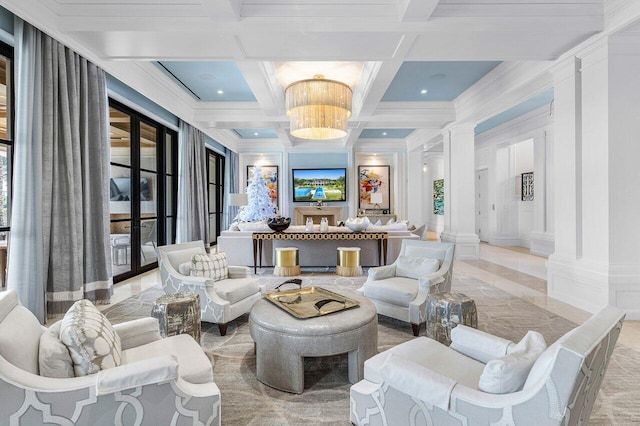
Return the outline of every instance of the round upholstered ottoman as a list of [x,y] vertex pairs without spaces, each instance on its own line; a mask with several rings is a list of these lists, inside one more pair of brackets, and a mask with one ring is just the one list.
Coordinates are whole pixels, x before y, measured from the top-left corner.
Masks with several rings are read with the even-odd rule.
[[199,295],[192,293],[172,293],[158,297],[155,301],[152,309],[151,316],[158,319],[160,335],[164,337],[180,334],[189,334],[198,342],[200,342],[201,332],[201,316]]
[[279,276],[294,276],[300,274],[299,257],[299,249],[296,247],[279,247],[275,249],[276,258],[274,270],[274,275]]
[[453,293],[443,292],[428,295],[427,302],[426,322],[427,336],[448,346],[451,344],[451,330],[459,324],[477,328],[477,311],[474,299],[460,293]]
[[263,298],[254,304],[250,313],[250,332],[256,346],[257,379],[266,385],[287,392],[302,393],[304,388],[304,357],[313,357],[334,355],[348,353],[348,367],[349,381],[354,384],[363,378],[364,370],[364,361],[377,353],[378,334],[377,329],[377,314],[375,306],[363,296],[349,292],[340,292],[344,295],[360,302],[361,306],[323,316],[305,319],[298,319]]
[[336,273],[337,275],[349,277],[362,275],[362,268],[360,262],[360,253],[361,249],[358,247],[337,247],[337,260]]

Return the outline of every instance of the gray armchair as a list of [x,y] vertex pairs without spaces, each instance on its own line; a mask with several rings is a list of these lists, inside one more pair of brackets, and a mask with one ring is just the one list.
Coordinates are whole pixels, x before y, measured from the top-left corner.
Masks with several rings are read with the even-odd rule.
[[[503,394],[487,393],[479,390],[479,382],[486,362],[509,353],[512,343],[476,330],[460,326],[456,327],[452,347],[448,347],[428,338],[421,337],[399,345],[377,355],[365,362],[364,379],[351,387],[351,422],[355,425],[437,425],[441,426],[458,425],[472,426],[497,424],[527,426],[587,424],[624,319],[624,312],[616,308],[608,307],[596,314],[585,323],[566,334],[540,354],[526,376],[526,380],[520,390]],[[478,348],[501,349],[486,353]]]
[[[426,321],[426,306],[427,294],[432,293],[450,291],[455,245],[451,243],[445,243],[409,240],[403,240],[399,256],[393,264],[369,269],[367,281],[358,291],[372,301],[380,314],[411,323],[414,335],[418,337],[420,325]],[[431,272],[422,265],[421,260],[437,260]]]
[[180,265],[190,261],[193,255],[206,253],[203,241],[190,242],[163,246],[158,247],[159,265],[163,289],[167,294],[179,292],[196,293],[200,295],[201,313],[202,321],[218,324],[220,334],[224,336],[227,330],[227,323],[250,311],[252,305],[262,297],[260,288],[257,279],[251,277],[249,268],[242,266],[229,266],[229,276],[227,280],[215,281],[209,278],[184,275],[179,272]]
[[1,424],[27,424],[87,425],[108,424],[138,424],[142,425],[177,424],[221,425],[220,391],[214,382],[211,363],[197,342],[187,334],[162,339],[159,334],[157,319],[144,318],[113,326],[122,344],[122,364],[87,376],[58,378],[40,376],[40,340],[47,329],[41,326],[35,316],[20,303],[14,290],[0,293],[0,401]]

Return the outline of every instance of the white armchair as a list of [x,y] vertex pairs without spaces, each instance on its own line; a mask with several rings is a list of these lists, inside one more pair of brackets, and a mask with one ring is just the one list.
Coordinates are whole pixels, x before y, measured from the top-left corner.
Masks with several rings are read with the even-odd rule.
[[200,294],[201,316],[202,321],[218,324],[220,335],[225,336],[227,329],[227,323],[250,311],[252,305],[262,297],[260,288],[257,279],[251,277],[249,268],[242,266],[229,266],[229,279],[215,281],[209,278],[184,275],[179,272],[180,264],[191,261],[192,256],[196,254],[206,254],[203,241],[196,241],[158,247],[159,263],[163,289],[167,293],[185,292]]
[[39,375],[39,348],[41,336],[46,330],[29,310],[21,305],[14,290],[0,293],[0,410],[4,424],[48,424],[71,425],[122,424],[158,425],[163,424],[193,424],[220,425],[220,392],[213,380],[211,363],[197,342],[187,334],[161,339],[156,318],[145,318],[114,326],[122,345],[122,364],[87,376],[62,378],[43,377]]
[[441,292],[450,291],[455,245],[451,243],[444,243],[410,240],[403,240],[399,256],[393,264],[369,269],[367,281],[358,291],[372,301],[380,314],[411,323],[414,335],[418,337],[420,325],[426,321],[426,302],[428,294]]
[[509,353],[513,346],[510,342],[464,326],[458,326],[452,334],[454,342],[450,348],[434,340],[421,337],[394,347],[365,361],[364,379],[351,387],[351,422],[356,425],[486,425],[492,424],[517,425],[544,425],[587,424],[590,415],[624,319],[624,312],[616,308],[608,307],[596,314],[585,323],[566,334],[543,352],[534,362],[521,389],[504,394],[487,393],[479,390],[479,382],[486,362]]

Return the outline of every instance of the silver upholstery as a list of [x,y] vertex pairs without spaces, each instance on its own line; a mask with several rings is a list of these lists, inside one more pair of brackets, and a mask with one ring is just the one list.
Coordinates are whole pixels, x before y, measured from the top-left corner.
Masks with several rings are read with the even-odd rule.
[[[479,425],[499,424],[510,425],[581,425],[587,423],[620,331],[625,313],[617,308],[607,307],[580,326],[566,334],[542,353],[531,370],[522,391],[504,394],[489,394],[476,389],[481,370],[477,367],[485,365],[431,339],[421,338],[399,345],[372,358],[365,365],[365,379],[351,387],[351,422],[356,425]],[[393,355],[408,363],[418,364],[411,370],[412,377],[429,376],[424,372],[433,372],[454,382],[444,409],[424,400],[389,385],[389,373],[384,371],[384,359]],[[422,388],[435,385],[427,380],[418,382]],[[461,363],[460,357],[468,358]],[[463,341],[459,346],[464,347]]]
[[396,276],[396,268],[397,260],[390,265],[369,269],[367,281],[358,291],[369,298],[376,306],[378,313],[390,317],[411,323],[414,335],[418,335],[420,325],[426,321],[426,303],[428,294],[450,291],[455,245],[451,243],[444,243],[413,240],[403,240],[399,256],[437,258],[440,262],[440,268],[436,272],[417,279]]
[[206,253],[203,241],[198,241],[162,246],[158,247],[159,265],[163,289],[167,294],[181,292],[198,294],[200,298],[201,316],[202,321],[218,324],[221,335],[225,335],[227,323],[250,311],[253,304],[261,298],[261,292],[256,279],[250,277],[250,271],[249,267],[229,266],[229,279],[214,282],[211,278],[182,275],[178,270],[181,263],[190,262],[193,255]]
[[[0,358],[0,423],[11,425],[54,424],[67,426],[109,424],[133,425],[186,424],[220,425],[221,410],[219,389],[213,381],[211,364],[199,345],[188,334],[165,339],[159,337],[157,320],[151,318],[143,318],[114,326],[121,339],[124,352],[122,365],[83,377],[57,378],[41,377],[38,371],[29,371],[8,360],[18,355],[26,359],[38,358],[39,336],[31,333],[25,338],[38,340],[29,344],[24,340],[11,339],[3,341]],[[0,339],[7,336],[7,330],[19,330],[23,328],[23,314],[26,309],[20,304],[14,291],[0,292]],[[32,314],[30,321],[38,321]]]
[[301,320],[294,317],[266,300],[258,301],[251,310],[250,319],[250,333],[256,344],[257,379],[274,388],[293,393],[302,393],[304,388],[304,357],[327,356],[348,353],[349,379],[352,384],[364,378],[364,361],[377,353],[378,332],[375,306],[363,297],[351,293],[346,295],[361,301],[359,307],[319,317]]

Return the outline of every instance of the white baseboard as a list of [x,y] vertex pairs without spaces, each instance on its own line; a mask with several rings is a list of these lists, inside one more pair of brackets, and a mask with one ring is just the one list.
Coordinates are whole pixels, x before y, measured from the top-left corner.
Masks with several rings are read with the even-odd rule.
[[555,242],[554,235],[549,233],[532,231],[530,235],[530,251],[531,253],[539,256],[548,257],[554,252],[555,248]]
[[478,259],[479,255],[479,244],[480,240],[476,234],[458,234],[442,232],[440,238],[442,242],[450,242],[456,244],[455,253],[455,259],[468,260]]
[[604,264],[584,259],[579,260],[563,258],[552,254],[547,262],[548,279],[547,284],[549,296],[592,313],[607,305],[615,306],[625,311],[629,320],[640,320],[640,266],[635,264]]
[[497,246],[521,246],[521,239],[516,236],[489,236],[489,244]]

